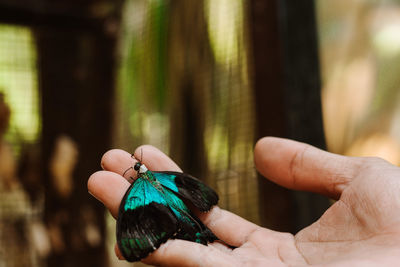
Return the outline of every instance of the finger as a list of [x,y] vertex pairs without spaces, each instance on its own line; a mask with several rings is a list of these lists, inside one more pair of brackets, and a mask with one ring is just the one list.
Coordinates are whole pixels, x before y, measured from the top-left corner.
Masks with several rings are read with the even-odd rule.
[[[196,214],[211,231],[220,239],[232,246],[239,246],[246,242],[249,235],[260,227],[234,214],[215,206],[213,209],[206,213],[196,212]],[[143,156],[143,161],[149,169],[156,171],[161,171],[165,170],[172,171],[181,171],[181,169],[166,155],[156,148],[148,145],[137,148],[134,154],[137,159]],[[147,158],[146,155],[150,155]]]
[[90,176],[88,183],[88,187],[89,193],[93,195],[97,199],[103,203],[110,211],[115,219],[118,215],[118,211],[120,203],[127,189],[129,188],[130,184],[127,180],[123,179],[119,174],[113,172],[107,171],[98,171]]
[[203,222],[219,239],[232,246],[238,247],[247,242],[250,236],[255,232],[261,228],[259,226],[244,219],[239,216],[215,206],[210,211],[206,213],[196,212],[196,214]]
[[[166,266],[165,263],[169,263],[173,266],[182,266],[182,264],[178,265],[175,263],[182,263],[187,264],[185,266],[194,266],[192,265],[196,260],[190,255],[186,255],[189,257],[181,257],[183,256],[181,252],[185,250],[187,245],[192,246],[191,242],[183,241],[183,247],[179,244],[179,240],[171,240],[167,242],[178,242],[178,244],[168,249],[164,249],[163,253],[158,255],[154,252],[142,261],[151,264],[161,264],[162,266]],[[212,247],[224,253],[229,253],[233,251],[230,249],[224,245],[220,243],[215,242],[207,246]],[[125,259],[116,243],[114,246],[114,252],[118,259],[123,260]],[[157,250],[163,249],[163,246],[167,246],[170,244],[164,244]],[[193,243],[197,247],[198,243]],[[179,251],[173,251],[177,249]],[[209,266],[214,266],[213,264]],[[202,250],[202,248],[199,249]]]
[[[128,181],[121,176],[126,170],[136,162],[128,152],[117,149],[106,152],[102,158],[101,166],[107,171],[100,171],[93,174],[88,181],[88,189],[91,194],[105,205],[110,211],[112,215],[116,218],[118,214],[118,209],[121,201],[129,185]],[[180,169],[170,158],[154,147],[146,145],[140,147],[136,150],[135,154],[139,153],[143,155],[143,161],[149,169],[156,170],[161,170],[180,171]]]
[[125,172],[125,177],[130,178],[128,177],[136,178],[137,171],[127,169],[131,168],[141,157],[143,162],[150,170],[157,171],[181,171],[177,164],[162,152],[156,148],[152,146],[148,145],[144,145],[137,148],[134,154],[135,159],[127,152],[123,150],[118,149],[114,149],[107,152],[103,155],[101,162],[102,167],[106,170],[114,172],[123,175]]
[[265,137],[258,141],[256,145],[254,154],[256,166],[260,173],[272,181],[285,187],[292,189],[310,191],[324,194],[334,198],[339,198],[341,193],[355,175],[361,163],[360,159],[347,157],[327,152],[306,144],[286,139],[270,137]]
[[132,181],[131,177],[135,180],[137,172],[133,170],[132,166],[138,161],[134,158],[133,158],[131,154],[123,150],[117,149],[113,149],[106,152],[103,156],[101,160],[101,165],[104,170],[111,171],[124,176],[128,181]]
[[143,260],[144,263],[159,266],[183,266],[181,267],[190,266],[236,266],[232,259],[229,252],[225,252],[213,246],[206,246],[193,242],[175,239],[176,240],[169,240],[158,249]]
[[[228,253],[232,252],[232,249],[228,248],[225,244],[219,243],[217,240],[216,242],[208,244],[208,246],[211,246],[221,251],[222,252]],[[123,260],[125,259],[122,254],[117,244],[114,245],[114,250],[115,254],[119,260]],[[148,259],[146,260],[148,261],[152,260],[150,259],[152,258]]]
[[219,240],[215,241],[212,243],[210,243],[206,246],[212,246],[217,249],[223,252],[227,253],[231,253],[233,249],[234,248],[229,247],[223,242]]
[[182,171],[174,161],[158,149],[150,145],[144,145],[139,147],[135,150],[135,151],[134,155],[136,159],[141,159],[142,157],[142,162],[146,165],[149,170],[156,171],[175,171],[182,172]]
[[[260,227],[234,214],[215,206],[213,209],[206,213],[204,213],[197,211],[196,214],[203,222],[217,237],[232,246],[239,246],[246,242],[249,235],[254,231]],[[149,169],[156,171],[161,171],[165,170],[172,171],[181,171],[181,169],[166,155],[156,148],[148,145],[137,148],[134,154],[136,158],[140,158],[143,154],[143,161]],[[149,154],[149,158],[145,156]]]
[[[230,245],[239,246],[247,241],[248,236],[258,228],[258,226],[236,215],[218,207],[214,207],[210,212],[205,213],[197,212],[197,216],[216,234],[218,238]],[[134,154],[135,158],[143,157],[143,163],[150,169],[156,171],[181,171],[181,169],[167,156],[158,149],[148,145],[137,148]],[[111,172],[122,174],[130,164],[134,164],[135,161],[130,154],[122,150],[111,150],[103,156],[102,162],[102,166]],[[110,208],[111,213],[116,216],[118,212],[118,207],[123,195],[127,188],[126,183],[123,183],[123,189],[120,190],[119,197],[110,198],[98,197],[95,192],[103,192],[108,190],[107,183],[108,178],[112,184],[117,177],[113,176],[107,177],[108,172],[103,172],[98,179],[102,179],[101,188],[92,193],[103,202],[106,206]],[[112,192],[108,192],[105,196],[112,194]],[[93,179],[94,183],[96,180],[96,175]]]

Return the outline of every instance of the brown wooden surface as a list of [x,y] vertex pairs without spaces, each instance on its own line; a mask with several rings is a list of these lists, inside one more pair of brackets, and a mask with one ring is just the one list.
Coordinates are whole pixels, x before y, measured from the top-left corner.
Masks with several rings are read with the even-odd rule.
[[[284,136],[287,131],[285,117],[286,119],[283,73],[281,42],[279,38],[279,25],[276,1],[272,1],[252,0],[249,9],[249,21],[252,46],[253,80],[255,96],[256,120],[256,139],[266,136]],[[294,211],[291,201],[290,191],[278,186],[262,177],[259,177],[259,199],[261,223],[265,226],[274,229],[284,231],[290,231],[293,227],[293,220],[292,215]]]
[[[254,72],[253,77],[256,112],[256,140],[264,136],[275,136],[284,137],[306,142],[324,149],[324,141],[320,97],[320,85],[314,4],[313,0],[296,2],[271,0],[251,0],[249,8],[249,20],[252,45],[252,57]],[[264,226],[280,231],[295,232],[311,223],[322,214],[329,204],[328,199],[313,194],[286,190],[268,181],[260,175],[259,180],[261,221]]]
[[[111,147],[112,107],[114,76],[114,52],[115,40],[113,36],[103,33],[70,29],[61,29],[49,26],[36,27],[35,36],[37,40],[39,59],[40,86],[42,110],[42,130],[43,174],[45,186],[45,221],[49,229],[58,230],[61,234],[60,238],[64,246],[57,246],[53,245],[53,249],[47,260],[48,266],[106,266],[105,233],[104,209],[103,205],[88,194],[86,187],[88,177],[94,172],[100,169],[99,163],[101,155]],[[78,162],[73,174],[73,186],[72,193],[66,197],[60,196],[54,186],[52,175],[49,170],[49,166],[54,149],[56,139],[63,135],[68,136],[76,143],[78,150]],[[94,226],[100,236],[100,242],[93,244],[88,240],[86,230],[90,225]]]
[[205,102],[209,100],[210,82],[213,64],[211,52],[209,45],[207,26],[203,11],[204,5],[203,1],[197,1],[178,0],[170,2],[168,40],[168,86],[167,90],[170,98],[170,156],[182,167],[185,172],[190,173],[200,179],[204,179],[207,169],[207,159],[204,142],[205,120],[206,109],[209,105]]

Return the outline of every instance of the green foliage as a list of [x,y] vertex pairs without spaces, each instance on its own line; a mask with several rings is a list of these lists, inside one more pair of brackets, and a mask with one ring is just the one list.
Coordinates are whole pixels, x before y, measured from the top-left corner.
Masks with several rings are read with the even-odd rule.
[[37,61],[36,49],[33,36],[31,30],[27,27],[7,25],[2,24],[0,28],[0,91],[5,94],[6,101],[10,107],[11,111],[11,115],[9,129],[6,135],[6,140],[13,144],[18,153],[20,142],[35,142],[39,136],[41,125],[39,106],[38,86]]

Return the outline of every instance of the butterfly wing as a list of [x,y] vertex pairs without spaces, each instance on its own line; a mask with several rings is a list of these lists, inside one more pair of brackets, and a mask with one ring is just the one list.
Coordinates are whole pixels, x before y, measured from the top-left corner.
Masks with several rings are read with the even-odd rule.
[[205,212],[210,210],[212,206],[217,205],[219,198],[216,192],[201,181],[194,177],[188,174],[177,172],[164,171],[162,172],[153,172],[154,175],[159,182],[165,187],[171,190],[180,196],[189,201],[201,211]]
[[200,219],[195,216],[185,204],[182,200],[180,196],[168,188],[164,188],[163,193],[166,200],[178,220],[178,224],[179,226],[175,238],[187,240],[203,244],[205,245],[209,243],[214,242],[217,238],[201,221]]
[[117,242],[120,250],[125,259],[129,261],[137,261],[145,257],[150,253],[157,249],[160,245],[176,234],[177,230],[178,220],[166,202],[162,194],[146,179],[138,178],[125,193],[120,205],[117,223]]

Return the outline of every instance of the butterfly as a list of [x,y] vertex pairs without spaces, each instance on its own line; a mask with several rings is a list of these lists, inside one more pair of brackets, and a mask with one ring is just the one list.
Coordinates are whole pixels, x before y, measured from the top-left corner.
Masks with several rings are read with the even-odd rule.
[[184,202],[190,203],[201,211],[206,212],[210,210],[213,206],[217,204],[219,198],[216,192],[205,184],[190,175],[184,173],[167,171],[155,172],[148,170],[146,166],[139,161],[132,167],[137,173],[137,178],[130,186],[126,192],[120,204],[118,216],[116,233],[118,246],[125,259],[131,262],[143,259],[158,248],[169,239],[180,239],[192,241],[206,245],[213,242],[218,239],[193,213]]

